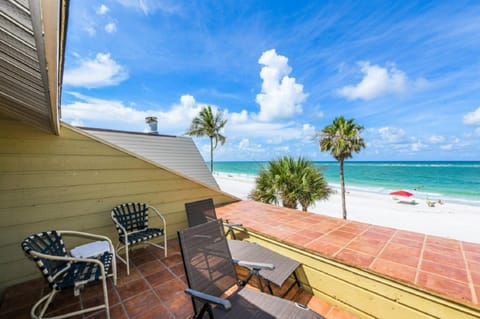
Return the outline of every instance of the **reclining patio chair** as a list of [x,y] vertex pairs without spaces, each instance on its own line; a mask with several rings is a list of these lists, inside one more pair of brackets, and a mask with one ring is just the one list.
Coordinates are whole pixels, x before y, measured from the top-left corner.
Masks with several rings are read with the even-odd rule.
[[[117,281],[116,272],[115,250],[109,238],[103,236],[74,231],[51,231],[35,234],[30,236],[23,241],[21,245],[26,254],[35,262],[52,289],[50,293],[46,295],[36,302],[31,309],[31,318],[49,318],[44,316],[48,308],[53,301],[56,294],[63,290],[73,288],[75,296],[79,295],[79,291],[88,284],[99,281],[102,283],[104,300],[103,304],[56,316],[51,318],[64,318],[80,315],[84,313],[105,309],[107,318],[110,318],[106,278],[112,276],[115,286]],[[64,244],[63,235],[81,237],[108,242],[108,251],[100,252],[95,256],[84,258],[73,257],[67,250]],[[37,309],[43,304],[39,314],[37,314]]]
[[[238,240],[227,240],[227,241],[232,256],[234,260],[246,260],[256,263],[269,263],[273,265],[273,268],[266,268],[260,269],[248,266],[250,273],[244,281],[246,284],[254,275],[258,279],[260,291],[263,291],[263,286],[259,276],[265,279],[270,293],[273,294],[272,283],[281,288],[290,276],[294,278],[293,282],[283,295],[284,296],[296,285],[300,287],[299,281],[295,271],[299,267],[300,263],[294,260],[255,243]],[[194,226],[218,219],[217,218],[213,201],[211,198],[184,204],[185,206],[189,227]],[[233,224],[227,223],[223,225],[228,228],[227,234],[231,233],[234,239],[234,227],[241,227],[241,224]]]
[[[224,230],[221,220],[206,223],[178,232],[179,241],[187,279],[188,287],[185,292],[191,296],[195,314],[195,319],[201,319],[207,312],[210,319],[220,319],[224,318],[235,319],[245,318],[268,319],[272,318],[287,319],[297,318],[302,319],[321,319],[322,317],[305,306],[246,287],[238,286],[233,260],[225,237]],[[236,263],[242,264],[241,260]]]
[[[138,244],[148,244],[164,250],[165,257],[167,257],[167,246],[166,223],[165,219],[161,213],[155,208],[144,203],[125,203],[112,208],[111,217],[114,222],[119,235],[119,242],[117,246],[117,256],[127,267],[127,274],[128,276],[130,267],[129,262],[129,247]],[[163,228],[148,228],[149,210],[151,210],[163,221]],[[163,246],[152,242],[150,240],[163,235]],[[125,249],[125,259],[118,255],[118,253],[121,249]]]

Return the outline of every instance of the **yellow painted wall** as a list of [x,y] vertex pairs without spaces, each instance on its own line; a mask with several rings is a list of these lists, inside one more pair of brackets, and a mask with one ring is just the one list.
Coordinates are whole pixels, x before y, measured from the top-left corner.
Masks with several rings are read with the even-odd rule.
[[316,295],[330,303],[336,305],[360,318],[411,319],[422,319],[445,318],[465,319],[480,318],[480,309],[443,298],[411,286],[378,275],[355,267],[349,266],[339,262],[271,239],[249,231],[248,237],[242,239],[260,244],[282,254],[290,257],[302,263],[299,273],[303,288],[310,289]]
[[[140,201],[155,206],[166,218],[169,238],[175,238],[177,230],[187,227],[184,203],[190,201],[212,197],[217,204],[235,201],[233,197],[189,180],[91,138],[68,126],[62,126],[60,136],[51,135],[9,119],[0,117],[0,292],[10,285],[40,276],[40,273],[31,261],[25,257],[20,246],[21,241],[30,234],[53,229],[63,230],[67,229],[83,231],[106,235],[116,242],[117,237],[115,229],[110,217],[111,208],[123,202]],[[155,226],[157,221],[154,219],[150,222]]]

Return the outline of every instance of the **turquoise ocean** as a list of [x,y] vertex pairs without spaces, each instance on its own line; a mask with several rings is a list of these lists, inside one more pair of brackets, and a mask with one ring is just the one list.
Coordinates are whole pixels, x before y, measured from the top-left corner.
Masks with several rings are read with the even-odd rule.
[[[439,199],[480,206],[480,161],[381,161],[346,161],[345,166],[345,178],[346,188],[357,188],[371,192],[387,194],[391,191],[403,189],[411,191],[418,197],[423,198]],[[256,161],[227,161],[214,163],[214,172],[238,175],[254,178],[258,173],[268,162]],[[322,172],[328,183],[334,186],[339,186],[339,166],[338,162],[329,161],[313,162]]]

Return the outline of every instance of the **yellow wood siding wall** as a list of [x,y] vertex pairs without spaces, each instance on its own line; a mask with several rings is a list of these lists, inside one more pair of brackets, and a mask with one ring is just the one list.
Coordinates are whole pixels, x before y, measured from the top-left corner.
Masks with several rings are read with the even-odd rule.
[[302,265],[297,273],[304,289],[310,289],[316,295],[330,303],[336,305],[361,318],[372,319],[377,318],[400,319],[433,319],[444,318],[467,319],[480,318],[480,309],[428,293],[415,287],[404,284],[355,267],[349,266],[334,260],[330,259],[290,246],[255,233],[250,231],[247,237],[242,238],[245,240],[258,243],[275,251],[299,261]]
[[[68,127],[62,126],[60,136],[54,136],[5,118],[0,117],[0,293],[7,286],[41,275],[32,262],[25,257],[20,246],[21,241],[30,234],[53,229],[71,229],[107,235],[115,242],[117,241],[116,231],[110,217],[111,208],[123,202],[141,201],[156,207],[166,218],[169,239],[176,237],[176,231],[187,226],[184,208],[185,202],[212,197],[216,203],[233,202],[234,198],[172,173],[147,162],[90,138]],[[153,227],[159,220],[152,219]]]

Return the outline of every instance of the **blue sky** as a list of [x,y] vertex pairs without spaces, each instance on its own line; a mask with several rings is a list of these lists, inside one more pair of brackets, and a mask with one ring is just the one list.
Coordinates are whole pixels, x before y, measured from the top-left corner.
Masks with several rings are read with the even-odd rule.
[[[227,138],[226,144],[215,149],[214,160],[269,160],[283,155],[302,156],[312,160],[333,160],[329,153],[321,153],[314,135],[336,117],[342,115],[365,127],[362,135],[368,147],[354,156],[354,160],[480,160],[480,3],[476,1],[188,1],[123,0],[87,1],[71,0],[62,96],[62,120],[75,125],[134,131],[145,131],[144,117],[153,115],[159,117],[159,133],[182,135],[203,106],[210,105],[224,112],[228,122],[223,133]],[[208,161],[209,139],[195,138],[195,143]]]

